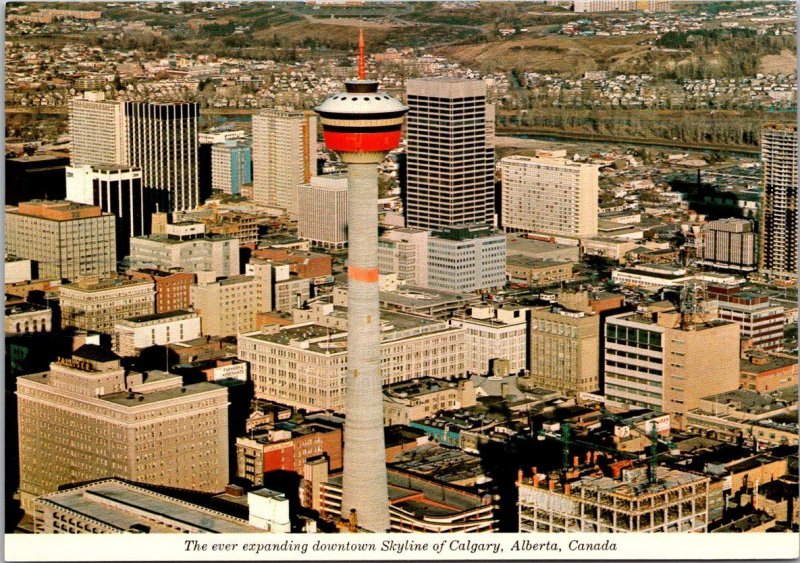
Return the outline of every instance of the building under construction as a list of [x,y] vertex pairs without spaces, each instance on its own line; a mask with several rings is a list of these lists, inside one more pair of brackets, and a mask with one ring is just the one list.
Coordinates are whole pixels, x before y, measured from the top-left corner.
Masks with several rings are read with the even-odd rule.
[[691,473],[660,467],[656,468],[655,479],[649,479],[647,469],[643,467],[617,471],[611,476],[604,476],[596,467],[583,471],[577,468],[563,473],[564,479],[556,472],[546,475],[538,474],[535,467],[531,479],[522,479],[521,471],[517,484],[519,495],[519,532],[553,533],[564,532],[706,532],[708,523],[708,500],[709,478]]

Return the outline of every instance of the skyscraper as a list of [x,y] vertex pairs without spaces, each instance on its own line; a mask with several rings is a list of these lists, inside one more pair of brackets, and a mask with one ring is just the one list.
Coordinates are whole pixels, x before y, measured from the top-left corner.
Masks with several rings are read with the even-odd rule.
[[407,96],[409,108],[407,128],[407,153],[406,210],[407,226],[434,229],[473,224],[492,225],[494,209],[494,149],[488,137],[493,130],[493,124],[487,124],[487,116],[494,115],[486,103],[486,84],[482,81],[450,78],[411,79],[407,83]]
[[316,116],[305,112],[270,109],[261,112],[253,116],[253,198],[255,203],[285,212],[294,218],[297,214],[297,185],[309,183],[311,177],[316,175]]
[[380,367],[381,329],[379,305],[378,234],[377,200],[378,192],[377,165],[382,162],[388,152],[399,145],[403,118],[408,108],[384,93],[378,93],[378,81],[366,80],[362,35],[359,41],[359,66],[358,79],[345,82],[346,93],[338,93],[325,99],[316,109],[321,118],[326,147],[337,152],[348,167],[348,370],[346,382],[345,399],[348,414],[345,425],[344,471],[342,489],[341,513],[357,517],[362,527],[373,532],[386,532],[390,527],[388,493],[383,426],[383,400]]
[[125,102],[128,151],[128,164],[142,168],[144,188],[151,188],[155,206],[158,210],[171,212],[193,210],[199,203],[198,164],[198,139],[199,107],[197,103],[180,102],[170,103],[136,102]]
[[121,101],[106,101],[103,92],[86,92],[83,98],[73,98],[69,104],[69,129],[72,141],[71,158],[72,166],[121,164],[127,162],[127,141],[124,108]]
[[116,218],[116,256],[121,260],[129,254],[131,237],[146,235],[151,233],[151,202],[147,191],[142,185],[142,174],[140,169],[124,165],[86,165],[79,167],[67,167],[67,200],[88,205],[97,205],[105,212],[114,214]]
[[763,127],[761,141],[763,180],[760,270],[767,275],[784,278],[797,278],[798,259],[797,250],[798,241],[797,204],[798,176],[798,147],[797,128],[795,124],[768,124]]

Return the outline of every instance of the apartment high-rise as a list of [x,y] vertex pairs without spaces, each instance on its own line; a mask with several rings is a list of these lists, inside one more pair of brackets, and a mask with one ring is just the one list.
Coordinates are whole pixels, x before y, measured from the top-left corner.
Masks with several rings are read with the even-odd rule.
[[575,237],[591,237],[598,233],[598,167],[593,165],[573,162],[562,158],[539,158],[523,156],[511,156],[501,159],[502,181],[502,226],[506,232],[532,232]]
[[343,174],[332,174],[312,177],[310,182],[298,185],[298,237],[310,241],[312,245],[329,248],[342,248],[346,246],[347,242],[347,176]]
[[798,242],[797,202],[798,198],[798,145],[797,128],[795,124],[767,124],[762,130],[761,142],[763,182],[761,233],[761,252],[759,264],[759,270],[768,275],[781,278],[797,278],[798,260],[797,248]]
[[103,92],[86,92],[83,98],[72,98],[69,103],[69,130],[72,141],[71,150],[71,163],[74,167],[103,164],[121,164],[127,162],[128,152],[124,107],[121,101],[106,101]]
[[146,374],[124,371],[119,357],[95,345],[84,345],[67,358],[51,363],[50,371],[19,377],[17,382],[18,420],[20,456],[20,489],[23,508],[30,511],[32,498],[55,491],[61,485],[114,476],[147,483],[210,492],[221,492],[228,481],[228,391],[224,388],[208,382],[185,385],[181,376],[155,371]]
[[16,207],[7,207],[5,214],[5,254],[36,261],[41,279],[57,279],[66,278],[72,280],[87,276],[106,276],[116,272],[115,229],[115,217],[109,213],[103,213],[100,207],[65,201],[48,201],[35,200],[21,203]]
[[408,227],[437,229],[467,224],[492,225],[494,212],[494,149],[489,138],[494,124],[487,124],[487,117],[494,115],[487,105],[487,89],[484,81],[450,78],[432,78],[407,80],[407,101],[409,108],[406,136],[407,144],[406,214]]
[[79,167],[69,167],[66,172],[67,180],[67,200],[101,207],[104,212],[111,213],[116,217],[116,253],[120,260],[130,253],[130,237],[151,234],[151,199],[142,184],[142,174],[140,169],[124,165],[86,165]]
[[683,315],[670,306],[661,307],[655,305],[645,310],[619,314],[607,318],[605,329],[605,369],[604,392],[607,404],[612,407],[631,406],[641,407],[672,414],[674,427],[682,427],[685,413],[699,406],[700,399],[707,396],[737,389],[739,385],[739,326],[733,322],[717,319],[705,321]]
[[251,146],[241,141],[233,140],[211,146],[211,157],[212,189],[221,191],[226,194],[241,195],[241,185],[252,183],[252,175]]
[[751,271],[755,270],[756,262],[756,249],[755,236],[752,221],[744,219],[728,218],[709,222],[701,227],[697,243],[697,255],[700,264],[727,270]]
[[253,116],[253,198],[255,203],[287,214],[292,217],[296,217],[298,212],[297,201],[297,185],[309,183],[312,176],[316,176],[317,136],[316,115],[307,112],[270,109],[261,112]]
[[191,102],[157,103],[152,102],[125,102],[124,107],[127,131],[128,157],[125,163],[141,168],[145,188],[151,188],[155,206],[161,211],[171,212],[193,210],[199,203],[198,164],[198,148],[199,104]]

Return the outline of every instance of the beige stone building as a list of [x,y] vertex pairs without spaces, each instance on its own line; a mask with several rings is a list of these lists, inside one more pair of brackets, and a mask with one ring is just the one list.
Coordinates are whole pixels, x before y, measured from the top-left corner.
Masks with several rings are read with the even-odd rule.
[[100,207],[64,201],[49,201],[35,200],[21,203],[16,207],[7,207],[5,215],[5,253],[37,262],[39,279],[63,279],[75,280],[85,276],[106,276],[116,272],[116,255],[115,244],[116,228],[114,215],[102,212]]
[[20,302],[6,305],[4,319],[5,332],[7,335],[46,332],[52,331],[52,310],[43,306],[25,302]]
[[441,410],[467,408],[476,405],[476,393],[474,385],[470,379],[461,379],[457,381],[443,381],[428,377],[424,377],[384,387],[384,425],[389,426],[397,424],[406,425],[415,420],[421,420],[432,415]]
[[85,345],[77,350],[71,358],[52,363],[49,371],[17,378],[18,421],[20,456],[20,492],[23,508],[30,511],[32,498],[57,491],[60,485],[114,476],[141,482],[211,492],[222,491],[228,482],[227,389],[211,383],[184,385],[182,377],[162,372],[128,373],[121,367],[119,357],[97,346]]
[[526,368],[527,358],[527,311],[524,306],[508,305],[498,308],[487,305],[476,305],[471,308],[468,315],[457,315],[449,321],[452,326],[466,329],[466,363],[467,371],[474,374],[487,374],[489,370],[491,360],[500,359],[508,360],[510,372],[515,373]]
[[555,305],[548,307],[539,307],[531,309],[529,342],[530,378],[532,385],[558,391],[564,394],[573,396],[583,392],[593,392],[599,389],[599,375],[600,319],[598,315],[589,312],[570,309],[561,305]]
[[682,428],[684,414],[698,407],[703,397],[738,389],[740,360],[739,351],[739,326],[729,321],[716,319],[707,321],[682,315],[667,302],[652,305],[645,310],[614,315],[606,319],[605,336],[605,369],[604,392],[608,406],[636,406],[673,414],[673,425]]
[[63,285],[60,292],[61,326],[113,334],[115,323],[120,320],[154,313],[155,303],[155,291],[153,282],[145,279],[108,278],[99,280],[88,278],[75,283]]
[[317,139],[315,115],[307,112],[270,109],[264,110],[253,116],[253,190],[254,202],[278,212],[285,212],[293,217],[297,217],[297,186],[310,182],[311,177],[316,175]]
[[502,223],[506,232],[532,232],[573,237],[594,237],[598,230],[598,168],[594,165],[573,162],[564,158],[516,156],[501,159],[502,183]]
[[[305,409],[344,411],[344,393],[347,359],[346,309],[338,308],[330,314],[316,322],[307,322],[286,327],[274,327],[270,331],[239,335],[238,343],[238,357],[250,363],[250,371],[257,397]],[[403,314],[381,311],[382,328],[381,371],[384,385],[427,376],[443,379],[461,376],[465,373],[465,330],[460,328],[449,327],[446,322]]]
[[539,260],[519,255],[506,257],[506,273],[508,280],[512,283],[524,283],[530,286],[554,284],[571,280],[573,264],[548,260]]
[[259,305],[264,292],[264,280],[254,276],[234,276],[213,281],[198,280],[198,284],[191,288],[191,298],[196,312],[200,315],[203,334],[207,336],[225,336],[249,332],[256,329],[256,313],[262,310]]

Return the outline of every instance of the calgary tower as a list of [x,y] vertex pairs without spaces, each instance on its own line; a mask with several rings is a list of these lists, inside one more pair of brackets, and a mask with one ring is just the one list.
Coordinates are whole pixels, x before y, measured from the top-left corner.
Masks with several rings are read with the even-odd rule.
[[343,487],[341,517],[356,516],[360,527],[373,532],[387,532],[390,524],[383,427],[383,403],[380,364],[381,339],[379,309],[379,272],[377,267],[378,217],[378,166],[384,159],[387,153],[399,145],[403,118],[408,109],[397,100],[378,90],[378,81],[365,79],[363,32],[359,35],[358,79],[345,82],[346,92],[327,97],[315,110],[320,116],[326,147],[337,152],[348,168],[348,363],[345,395],[346,419],[344,430]]

